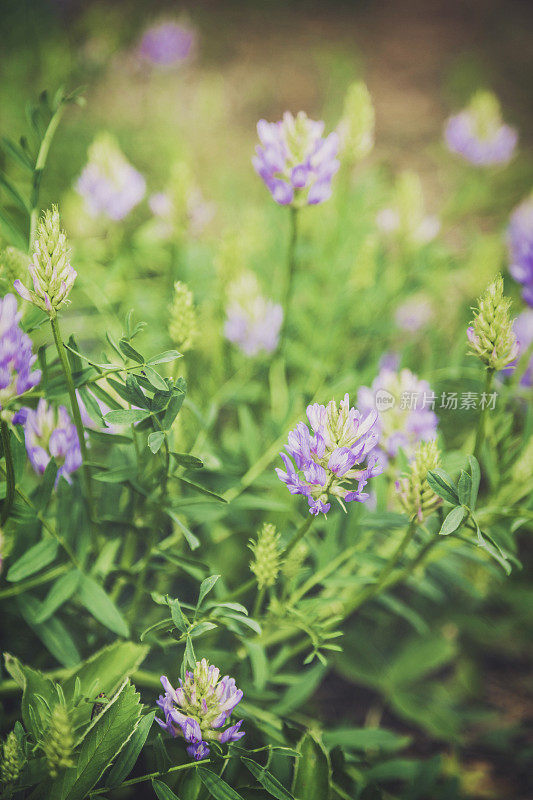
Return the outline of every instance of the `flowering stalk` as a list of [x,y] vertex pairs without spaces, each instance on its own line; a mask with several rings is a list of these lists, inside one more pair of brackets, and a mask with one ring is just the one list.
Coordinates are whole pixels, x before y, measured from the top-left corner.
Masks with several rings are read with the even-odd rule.
[[0,432],[6,465],[6,497],[2,506],[2,510],[0,520],[0,525],[3,526],[9,517],[14,502],[15,492],[15,478],[12,454],[10,445],[8,425],[3,418],[0,422]]
[[281,552],[280,557],[285,557],[291,553],[292,551],[310,529],[311,525],[316,517],[310,514],[299,527],[285,549]]
[[[486,430],[486,423],[489,403],[485,403],[482,408],[479,417],[474,448],[474,455],[479,461],[480,457],[480,453],[484,442]],[[486,377],[484,391],[484,393],[487,397],[490,393],[494,376],[494,369],[487,368],[486,373]]]
[[289,307],[291,302],[294,276],[296,268],[296,251],[298,236],[298,208],[291,205],[290,212],[290,234],[287,259],[287,267],[285,279],[284,296],[283,305],[284,315],[283,334],[285,331],[289,314]]

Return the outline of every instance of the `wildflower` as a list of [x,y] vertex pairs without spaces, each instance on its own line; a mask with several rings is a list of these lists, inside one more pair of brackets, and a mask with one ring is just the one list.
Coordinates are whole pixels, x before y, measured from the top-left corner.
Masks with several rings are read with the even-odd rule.
[[515,129],[503,123],[499,103],[495,95],[487,91],[478,91],[473,96],[468,107],[462,111],[448,119],[445,129],[445,140],[450,151],[459,155],[476,166],[502,165],[508,163],[512,158],[516,145],[518,137]]
[[478,299],[478,309],[474,313],[474,319],[467,330],[467,334],[470,345],[470,353],[478,357],[489,369],[500,370],[512,364],[518,354],[519,348],[510,317],[509,313],[511,301],[503,296],[503,279],[500,274],[489,286],[483,296]]
[[98,135],[90,146],[88,162],[76,184],[77,192],[84,198],[87,211],[93,216],[102,215],[116,221],[123,220],[143,198],[145,194],[146,185],[144,177],[128,162],[114,137],[106,133]]
[[237,741],[246,734],[240,730],[242,720],[223,729],[223,727],[242,698],[243,692],[236,687],[235,680],[227,676],[220,678],[220,670],[204,659],[196,663],[195,671],[186,671],[184,680],[179,680],[179,688],[174,689],[165,675],[160,678],[166,694],[160,696],[157,702],[164,714],[164,721],[156,717],[157,723],[173,737],[180,735],[188,742],[187,752],[198,761],[210,753],[208,742],[215,741],[225,743]]
[[181,352],[185,352],[191,348],[198,333],[197,316],[192,293],[184,283],[177,281],[174,285],[174,297],[170,309],[169,334],[174,344],[178,347]]
[[273,524],[265,523],[259,533],[256,541],[250,540],[249,546],[254,556],[254,561],[250,564],[250,568],[257,578],[258,587],[260,590],[266,587],[273,586],[276,581],[278,574],[280,565],[279,560],[280,553],[279,542],[279,534]]
[[429,301],[423,296],[409,298],[397,308],[395,315],[395,321],[399,328],[410,333],[414,333],[426,326],[433,316],[433,310]]
[[533,307],[533,194],[515,209],[511,217],[507,237],[509,252],[511,263],[510,272],[514,279],[523,286],[522,295],[525,302]]
[[229,341],[238,345],[247,356],[255,356],[262,351],[269,353],[274,351],[278,347],[279,335],[283,319],[283,310],[280,304],[276,304],[260,295],[257,280],[252,273],[247,273],[237,282],[231,285],[229,289],[230,301],[226,309],[227,317],[224,329],[224,334]]
[[36,409],[24,408],[14,417],[14,423],[24,424],[25,441],[28,457],[35,471],[39,474],[43,474],[52,456],[58,465],[57,481],[61,475],[70,483],[70,475],[82,465],[82,458],[77,431],[65,407],[61,406],[56,410],[41,397]]
[[[533,309],[527,309],[515,319],[513,325],[513,330],[517,340],[518,346],[518,355],[516,360],[502,371],[506,374],[512,373],[524,355],[528,352],[533,344]],[[533,386],[533,352],[530,352],[529,360],[524,372],[520,379],[520,384],[525,387]]]
[[420,246],[428,243],[436,237],[440,229],[440,222],[437,216],[425,214],[424,201],[420,179],[416,174],[410,171],[404,171],[398,176],[393,195],[393,206],[381,209],[376,216],[376,224],[384,233],[390,235],[394,234],[408,244]]
[[[376,456],[370,453],[378,444],[377,413],[373,410],[364,417],[359,411],[349,405],[349,395],[346,394],[338,407],[333,399],[326,406],[318,404],[308,405],[306,412],[313,434],[304,422],[300,422],[296,428],[289,433],[286,449],[289,455],[280,452],[286,471],[276,467],[276,472],[281,481],[285,483],[290,493],[307,496],[311,514],[327,513],[331,506],[329,500],[334,497],[344,509],[344,502],[356,501],[363,502],[370,496],[362,491],[369,479],[383,471]],[[357,481],[357,488],[353,487],[353,481]]]
[[374,143],[375,114],[370,94],[364,82],[360,81],[351,84],[347,91],[344,102],[343,115],[337,129],[339,136],[342,156],[352,163],[365,157],[372,150]]
[[74,745],[74,737],[71,723],[67,709],[63,703],[56,704],[51,713],[49,727],[45,738],[43,742],[43,748],[45,755],[50,776],[54,778],[58,776],[59,772],[73,766],[74,762],[72,758],[72,753]]
[[380,432],[379,450],[385,459],[396,456],[402,447],[410,458],[414,455],[417,445],[422,441],[430,441],[435,438],[438,420],[432,408],[435,403],[435,397],[427,381],[421,380],[407,368],[397,371],[385,364],[370,387],[360,387],[358,395],[358,404],[362,410],[368,412],[372,409],[378,409],[379,413],[377,428]]
[[181,64],[190,58],[194,50],[196,38],[195,32],[189,27],[174,21],[163,21],[149,28],[143,34],[139,47],[139,56],[144,60],[159,68],[169,68]]
[[427,482],[428,472],[440,466],[440,455],[435,441],[429,441],[420,443],[413,460],[410,462],[408,474],[396,482],[396,486],[401,504],[411,519],[415,519],[422,523],[443,501],[435,494]]
[[15,783],[25,762],[25,758],[18,738],[15,731],[11,731],[3,744],[2,751],[2,756],[0,764],[0,781],[3,785],[7,785]]
[[14,294],[7,294],[4,298],[0,298],[0,409],[4,409],[13,398],[31,389],[38,384],[41,378],[41,370],[31,370],[38,356],[32,354],[32,340],[20,329],[19,324],[22,315],[17,309],[17,302]]
[[28,268],[30,259],[27,254],[14,247],[8,246],[0,254],[0,277],[6,282],[9,287],[13,287],[15,281],[23,276]]
[[53,206],[45,212],[40,222],[34,246],[32,260],[28,267],[29,273],[33,283],[33,291],[28,289],[20,280],[14,280],[14,286],[21,297],[37,306],[53,317],[59,308],[68,302],[68,298],[77,275],[70,262],[70,254],[65,234],[61,229],[59,213],[57,206]]
[[303,112],[299,112],[295,118],[290,112],[285,112],[283,120],[273,123],[269,123],[263,119],[258,122],[257,129],[261,144],[256,147],[256,154],[252,160],[253,166],[271,193],[274,200],[281,205],[301,206],[318,204],[328,199],[331,195],[331,181],[340,164],[336,157],[339,149],[339,137],[336,131],[323,138],[324,122],[313,121]]

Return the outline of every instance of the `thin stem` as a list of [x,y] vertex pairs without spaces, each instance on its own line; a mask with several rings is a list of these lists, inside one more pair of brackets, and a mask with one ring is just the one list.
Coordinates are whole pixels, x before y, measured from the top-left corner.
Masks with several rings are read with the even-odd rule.
[[305,535],[311,526],[315,519],[315,515],[310,514],[299,527],[292,538],[289,543],[284,550],[280,553],[280,558],[286,558],[289,554],[296,546]]
[[96,530],[94,526],[95,517],[90,470],[88,464],[88,454],[83,424],[70,366],[63,342],[57,317],[50,317],[51,326],[57,350],[66,381],[75,426],[76,426],[83,462],[82,466],[91,526],[91,533],[93,546],[96,550],[98,543]]
[[211,763],[210,759],[203,759],[201,760],[171,767],[167,770],[163,771],[159,771],[136,777],[125,781],[114,787],[106,787],[89,792],[88,797],[92,797],[105,794],[114,790],[159,778],[171,773],[188,769],[193,768],[199,765]]
[[63,564],[52,569],[47,572],[23,582],[21,582],[0,591],[0,600],[9,597],[17,596],[37,586],[42,585],[51,581],[63,574],[70,568],[68,564]]
[[[484,442],[486,430],[486,422],[489,403],[485,402],[479,417],[474,449],[474,456],[479,460],[480,453]],[[488,396],[490,392],[494,375],[494,370],[487,367],[484,390],[484,394]]]
[[15,495],[15,478],[14,467],[10,443],[9,430],[5,420],[0,420],[0,431],[4,454],[6,465],[5,476],[6,474],[6,497],[2,505],[2,510],[0,518],[0,525],[4,525],[9,517],[13,506]]
[[283,322],[283,342],[285,339],[285,334],[287,326],[291,301],[292,297],[294,276],[296,268],[296,248],[298,236],[298,208],[291,206],[290,211],[290,234],[287,257],[287,268],[285,280],[283,304],[283,311],[284,315]]
[[263,602],[265,594],[265,587],[263,586],[258,592],[255,603],[253,613],[253,617],[256,618],[259,616]]
[[53,138],[65,109],[64,103],[60,102],[59,106],[53,115],[49,123],[44,136],[41,142],[34,169],[34,181],[32,201],[32,206],[30,214],[29,251],[31,253],[33,249],[37,227],[39,211],[39,189],[42,171],[44,170],[51,144]]

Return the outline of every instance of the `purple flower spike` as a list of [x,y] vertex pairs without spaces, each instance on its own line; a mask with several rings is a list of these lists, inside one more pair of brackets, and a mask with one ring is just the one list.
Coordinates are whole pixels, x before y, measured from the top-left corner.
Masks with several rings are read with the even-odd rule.
[[533,194],[518,206],[512,214],[507,236],[510,260],[510,272],[514,279],[523,286],[522,293],[524,301],[533,307]]
[[35,471],[39,474],[43,474],[51,458],[54,458],[59,467],[56,482],[62,476],[71,483],[71,474],[81,466],[82,459],[77,430],[64,406],[55,409],[41,397],[36,410],[29,408],[21,409],[15,421],[24,425],[25,441],[28,457]]
[[450,151],[459,155],[474,165],[479,166],[506,165],[513,157],[518,138],[516,130],[502,122],[499,104],[497,98],[490,92],[480,91],[475,94],[470,103],[469,107],[448,119],[445,129],[445,140]]
[[[350,405],[348,393],[338,407],[333,399],[327,406],[318,404],[308,405],[307,414],[312,433],[303,421],[289,434],[286,449],[290,455],[280,453],[286,469],[275,468],[279,479],[286,484],[291,494],[307,496],[310,514],[327,514],[331,507],[330,498],[335,497],[344,509],[344,503],[349,501],[365,502],[369,495],[360,491],[368,480],[382,471],[382,465],[375,457],[369,455],[378,443],[377,414],[373,409],[366,417]],[[350,485],[357,481],[357,491],[353,490]]]
[[159,68],[166,69],[181,65],[190,58],[194,51],[196,40],[196,34],[191,28],[174,21],[165,21],[148,28],[143,35],[139,47],[139,54],[140,58]]
[[174,689],[165,675],[160,678],[166,694],[159,696],[157,704],[163,712],[164,720],[155,717],[159,725],[173,737],[182,736],[189,745],[187,749],[188,754],[197,760],[207,757],[210,751],[208,741],[216,741],[223,743],[237,741],[245,735],[240,729],[242,720],[223,729],[231,714],[242,698],[243,694],[236,686],[234,679],[227,676],[220,678],[220,671],[204,659],[197,663],[193,672],[188,671],[178,689]]
[[261,119],[256,126],[261,144],[256,147],[256,155],[251,159],[255,170],[262,179],[276,202],[280,205],[291,205],[299,207],[305,205],[314,205],[324,202],[332,195],[331,182],[340,165],[337,157],[339,150],[339,135],[334,132],[323,138],[324,123],[310,120],[304,112],[299,112],[295,118],[290,112],[286,112],[281,121],[270,123]]
[[38,356],[32,354],[32,343],[30,338],[23,332],[19,326],[21,315],[17,308],[17,300],[13,294],[7,294],[4,298],[0,298],[0,409],[4,408],[17,396],[31,389],[38,384],[41,378],[41,371],[32,369]]
[[243,275],[240,281],[230,287],[229,293],[230,299],[227,309],[227,317],[224,329],[224,334],[229,341],[239,346],[246,356],[253,357],[263,352],[270,353],[274,351],[278,345],[280,331],[283,319],[283,310],[281,306],[261,296],[256,278],[253,274]]

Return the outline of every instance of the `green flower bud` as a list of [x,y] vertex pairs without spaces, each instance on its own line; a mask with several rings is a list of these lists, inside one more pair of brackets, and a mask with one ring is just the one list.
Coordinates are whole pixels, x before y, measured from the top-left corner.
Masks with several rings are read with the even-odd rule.
[[11,288],[16,280],[20,278],[24,275],[29,265],[29,259],[28,255],[14,247],[9,246],[2,250],[0,257],[0,276],[6,283]]
[[338,130],[341,140],[344,157],[350,162],[358,161],[366,156],[372,150],[374,143],[375,113],[370,94],[365,84],[361,81],[350,84],[345,97],[343,115]]
[[499,274],[484,293],[478,300],[478,309],[474,311],[474,319],[467,330],[467,334],[470,345],[470,354],[475,355],[491,370],[500,370],[508,366],[517,358],[519,346],[513,331],[510,313],[511,300],[503,296],[503,277]]
[[33,291],[28,289],[20,280],[16,280],[14,284],[15,288],[22,297],[48,313],[50,317],[54,317],[61,306],[68,302],[68,298],[77,274],[71,265],[69,259],[69,251],[65,234],[61,229],[59,213],[57,206],[52,206],[43,216],[39,225],[32,258],[28,270],[33,282]]
[[71,723],[66,706],[62,703],[58,703],[54,708],[51,714],[49,727],[43,744],[43,748],[47,761],[49,774],[53,778],[57,777],[59,772],[74,765],[72,754],[74,743],[74,737]]
[[409,470],[406,476],[397,481],[396,486],[401,504],[410,518],[422,522],[441,505],[442,501],[433,491],[427,481],[428,472],[438,467],[440,463],[440,454],[434,441],[421,442],[413,460],[409,465]]
[[193,301],[193,297],[192,293],[184,283],[177,281],[174,285],[174,297],[170,309],[169,334],[174,344],[181,352],[185,352],[191,348],[198,333],[197,318],[197,313]]
[[250,569],[256,576],[259,590],[271,586],[275,583],[279,572],[280,562],[279,536],[274,525],[265,523],[259,533],[256,541],[250,540],[249,546],[254,556],[254,561],[251,562]]
[[0,767],[0,779],[3,784],[11,784],[15,783],[25,762],[25,758],[19,741],[14,731],[10,731],[3,745],[2,752],[2,759]]
[[287,581],[292,581],[299,574],[308,552],[307,545],[303,542],[299,542],[287,556],[282,565],[282,572]]

